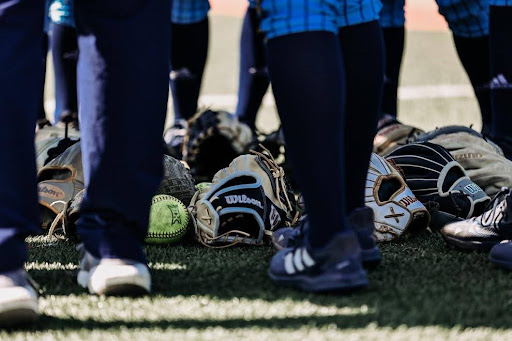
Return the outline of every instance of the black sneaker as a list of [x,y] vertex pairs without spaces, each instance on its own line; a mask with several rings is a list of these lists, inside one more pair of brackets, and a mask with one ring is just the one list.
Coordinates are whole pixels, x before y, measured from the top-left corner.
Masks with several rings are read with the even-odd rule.
[[494,245],[498,244],[502,241],[512,239],[512,201],[511,190],[507,188],[503,188],[490,202],[482,215],[476,217],[446,225],[441,230],[442,235],[447,242],[452,245],[463,249],[490,250]]

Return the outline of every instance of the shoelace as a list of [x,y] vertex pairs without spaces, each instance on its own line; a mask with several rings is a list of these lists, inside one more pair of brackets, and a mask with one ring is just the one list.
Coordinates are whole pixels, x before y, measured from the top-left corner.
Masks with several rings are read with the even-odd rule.
[[[508,217],[505,209],[506,203],[506,196],[509,195],[510,191],[508,188],[503,187],[491,200],[487,205],[482,215],[472,219],[480,219],[480,224],[484,227],[496,227],[497,225],[502,219]],[[503,198],[503,200],[499,199]]]
[[[276,194],[276,198],[281,207],[287,209],[287,211],[291,213],[295,211],[295,214],[290,224],[288,225],[292,226],[296,224],[300,216],[299,212],[295,210],[289,198],[288,193],[287,185],[286,185],[284,169],[278,165],[276,161],[268,149],[260,143],[260,148],[262,148],[263,152],[259,152],[254,150],[250,150],[251,153],[260,157],[265,165],[272,173],[275,182]],[[281,194],[282,192],[286,203],[285,205],[281,199]]]
[[29,285],[41,296],[44,294],[44,291],[40,285],[27,273],[26,274],[26,278]]

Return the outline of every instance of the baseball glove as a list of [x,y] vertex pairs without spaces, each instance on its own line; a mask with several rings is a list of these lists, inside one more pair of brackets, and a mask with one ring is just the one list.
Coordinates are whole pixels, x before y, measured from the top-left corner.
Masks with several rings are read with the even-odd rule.
[[451,155],[446,149],[441,146],[428,142],[405,145],[397,149],[387,156],[385,159],[397,165],[404,175],[407,184],[418,199],[428,207],[435,208],[431,213],[432,219],[432,226],[437,228],[439,224],[444,224],[448,222],[480,215],[490,199],[481,188],[468,177],[464,169]]
[[414,138],[418,134],[424,133],[424,131],[418,128],[400,123],[397,119],[388,115],[383,119],[379,123],[378,131],[374,138],[373,147],[373,152],[381,156],[385,156],[401,146],[407,144],[409,140]]
[[250,149],[261,152],[265,149],[269,151],[271,155],[273,155],[278,165],[284,169],[285,173],[290,184],[294,190],[298,190],[298,185],[293,176],[291,167],[286,157],[286,147],[283,130],[280,126],[277,130],[267,134],[262,133],[257,131],[255,134],[257,137],[250,147]]
[[39,202],[42,222],[42,226],[45,230],[64,209],[67,203],[77,195],[84,187],[84,182],[82,166],[80,143],[76,143],[67,149],[59,156],[51,161],[38,172],[38,184]]
[[415,139],[420,142],[427,141],[440,145],[447,149],[454,158],[466,171],[471,180],[481,187],[485,191],[487,195],[492,196],[499,192],[502,187],[512,187],[512,162],[503,156],[501,148],[483,136],[478,132],[470,128],[461,126],[446,126],[418,136]]
[[37,143],[46,139],[54,137],[65,138],[69,138],[77,141],[80,137],[80,132],[77,127],[71,124],[67,124],[65,123],[59,122],[59,124],[54,126],[48,125],[50,126],[45,126],[37,130],[35,136],[35,142]]
[[194,180],[189,169],[185,167],[183,163],[176,159],[165,154],[163,163],[164,167],[164,176],[155,194],[155,195],[164,194],[175,197],[186,205],[189,204],[196,190]]
[[36,142],[36,164],[38,172],[41,168],[60,155],[68,148],[79,141],[78,139],[65,138],[55,136]]
[[272,156],[267,153],[255,152],[251,155],[243,155],[234,159],[227,168],[221,170],[215,174],[212,184],[204,187],[195,194],[189,209],[193,218],[197,239],[204,245],[212,247],[226,247],[240,243],[258,245],[263,244],[265,236],[271,236],[274,230],[280,227],[293,225],[298,219],[295,200],[293,194],[286,183],[285,176],[282,168],[278,166]]
[[375,235],[377,241],[382,242],[390,241],[399,237],[407,231],[417,231],[426,229],[430,221],[430,216],[424,205],[419,201],[406,184],[400,173],[383,158],[373,153],[371,157],[369,168],[367,175],[365,195],[365,205],[373,209],[376,230]]
[[224,111],[217,111],[207,110],[193,117],[189,122],[187,132],[184,139],[183,146],[183,159],[190,165],[193,177],[199,182],[210,181],[215,173],[220,169],[225,167],[236,157],[247,152],[249,146],[253,139],[253,135],[250,127],[243,123],[239,122],[236,116]]
[[[194,181],[188,169],[179,161],[170,156],[164,155],[163,165],[164,169],[164,175],[159,187],[155,195],[162,194],[172,195],[184,203],[188,204],[191,200],[195,192]],[[76,222],[80,215],[80,207],[86,190],[81,190],[71,199],[65,202],[62,210],[52,211],[49,217],[45,226],[48,226],[52,217],[53,219],[49,228],[49,236],[58,234],[76,242],[79,240],[76,230]],[[77,173],[81,171],[81,162],[76,161]],[[82,188],[83,186],[83,178],[82,181]],[[57,211],[57,215],[54,215]]]

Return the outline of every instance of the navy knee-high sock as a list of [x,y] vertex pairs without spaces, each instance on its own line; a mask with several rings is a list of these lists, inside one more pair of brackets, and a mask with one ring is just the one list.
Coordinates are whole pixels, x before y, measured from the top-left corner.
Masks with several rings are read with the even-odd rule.
[[337,37],[334,33],[316,31],[301,33],[270,39],[268,43],[268,64],[275,98],[287,142],[287,152],[293,168],[293,174],[300,185],[311,222],[311,228],[308,232],[308,240],[313,247],[322,247],[338,232],[346,227],[344,180],[344,142],[342,133],[344,128],[344,75],[342,54]]
[[386,64],[385,75],[385,79],[382,98],[381,113],[396,116],[397,114],[397,92],[399,84],[399,78],[405,42],[405,31],[404,27],[382,28],[385,47],[385,58]]
[[53,59],[55,76],[55,108],[54,121],[58,122],[63,112],[78,113],[77,96],[77,68],[78,48],[76,28],[52,23],[51,26],[52,33],[51,40],[51,47]]
[[209,23],[208,18],[197,23],[189,24],[171,24],[170,84],[172,93],[175,116],[175,121],[182,119],[186,120],[192,117],[197,111],[197,106],[207,54],[209,41]]
[[490,15],[490,46],[491,74],[493,78],[491,85],[491,96],[493,113],[492,126],[492,135],[496,141],[504,150],[505,154],[508,158],[512,159],[512,137],[509,130],[512,126],[512,26],[509,24],[512,17],[512,7],[503,7],[491,6]]
[[260,18],[255,8],[249,8],[244,19],[241,36],[240,47],[240,65],[239,76],[238,103],[236,113],[240,120],[255,129],[256,116],[261,104],[263,98],[270,84],[266,60],[266,55],[264,43],[264,34],[259,32]]
[[345,65],[346,83],[346,122],[344,134],[345,142],[345,173],[347,178],[346,185],[346,210],[349,215],[355,208],[364,207],[364,199],[365,185],[369,161],[373,145],[373,138],[376,132],[377,121],[380,111],[383,85],[384,81],[384,46],[381,27],[378,21],[374,21],[366,23],[343,28],[338,31]]
[[467,38],[459,37],[454,35],[453,38],[460,60],[470,80],[474,90],[475,95],[478,101],[482,118],[482,132],[487,135],[490,133],[492,117],[489,84],[490,78],[489,43],[489,36],[473,38]]

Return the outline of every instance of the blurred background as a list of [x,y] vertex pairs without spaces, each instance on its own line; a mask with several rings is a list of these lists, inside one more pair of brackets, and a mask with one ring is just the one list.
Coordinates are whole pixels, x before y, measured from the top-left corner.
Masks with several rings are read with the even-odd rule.
[[[478,131],[481,125],[479,110],[468,79],[457,57],[450,32],[444,19],[437,12],[437,6],[434,0],[409,0],[406,9],[406,45],[401,78],[399,117],[404,123],[414,124],[426,130],[449,124],[473,125]],[[239,45],[242,21],[247,2],[243,0],[210,0],[212,8],[210,14],[210,45],[200,103],[204,107],[227,110],[233,112],[235,108],[238,83]],[[257,124],[261,131],[268,132],[276,129],[279,124],[272,95],[269,90],[258,117]],[[54,106],[53,94],[54,90],[51,57],[48,59],[47,80],[45,88],[45,106],[48,113],[52,113]],[[167,126],[173,123],[172,104],[170,99]]]

